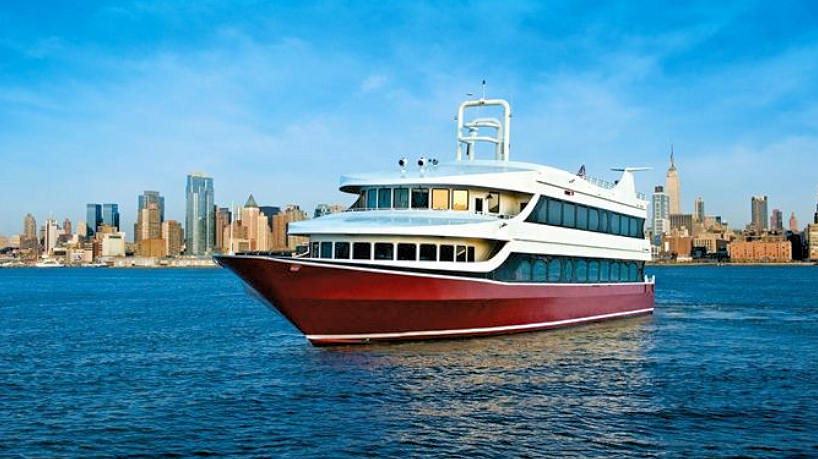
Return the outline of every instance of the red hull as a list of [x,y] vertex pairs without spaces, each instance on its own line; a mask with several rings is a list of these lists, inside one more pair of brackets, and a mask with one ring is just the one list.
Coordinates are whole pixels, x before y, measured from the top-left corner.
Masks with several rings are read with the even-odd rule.
[[409,340],[502,334],[553,328],[613,318],[649,314],[654,310],[654,285],[650,283],[604,284],[516,284],[483,280],[355,268],[317,263],[295,259],[248,256],[218,257],[219,263],[233,271],[265,298],[315,344],[354,343],[388,340]]

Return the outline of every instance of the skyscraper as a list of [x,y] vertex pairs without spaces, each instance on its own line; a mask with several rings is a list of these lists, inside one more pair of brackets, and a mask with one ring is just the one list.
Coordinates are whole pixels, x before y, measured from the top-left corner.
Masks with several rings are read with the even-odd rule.
[[175,256],[180,254],[182,250],[182,245],[184,240],[182,227],[176,220],[169,220],[162,223],[162,239],[165,244],[165,253],[170,256]]
[[200,173],[193,173],[187,176],[186,197],[186,211],[185,230],[186,252],[192,255],[203,255],[212,253],[215,241],[214,189],[212,178]]
[[680,201],[680,184],[677,170],[675,164],[673,148],[671,145],[670,164],[666,177],[665,191],[669,198],[669,214],[678,214],[682,213]]
[[659,237],[663,234],[669,232],[669,198],[662,186],[656,186],[652,198],[652,230],[654,238]]
[[70,220],[67,216],[64,220],[63,225],[63,234],[67,235],[71,235],[72,233],[72,225]]
[[48,218],[43,228],[43,247],[46,255],[52,255],[53,250],[56,246],[58,234],[58,227],[56,219],[52,218]]
[[798,223],[797,219],[793,211],[789,220],[789,226],[790,230],[794,233],[798,233],[799,232]]
[[224,235],[225,233],[225,229],[230,226],[232,219],[232,213],[231,209],[224,207],[216,209],[215,220],[215,239],[216,237],[215,246],[216,250],[222,253],[227,253],[228,249],[229,241],[225,241]]
[[693,219],[695,223],[702,223],[704,219],[705,213],[704,202],[702,197],[697,197],[695,201],[694,208]]
[[148,208],[148,204],[153,203],[158,206],[160,223],[164,222],[165,212],[165,204],[164,197],[162,197],[158,191],[149,191],[145,190],[143,194],[138,197],[138,211]]
[[120,216],[118,210],[118,204],[108,203],[102,205],[102,223],[109,226],[116,228],[118,232],[120,226]]
[[758,232],[768,229],[768,199],[766,195],[761,196],[753,196],[751,199],[751,226]]
[[86,237],[90,239],[94,236],[96,232],[98,227],[102,224],[103,220],[102,215],[102,206],[99,204],[91,204],[87,204],[86,227]]
[[34,217],[29,213],[24,217],[24,223],[23,240],[30,240],[38,238],[36,234],[37,232],[36,221]]
[[774,209],[770,217],[770,224],[769,228],[773,231],[783,232],[783,212],[779,209]]

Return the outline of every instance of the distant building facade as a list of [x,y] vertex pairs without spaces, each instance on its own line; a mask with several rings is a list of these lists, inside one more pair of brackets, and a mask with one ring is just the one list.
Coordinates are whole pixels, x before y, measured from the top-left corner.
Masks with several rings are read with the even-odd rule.
[[187,176],[186,197],[185,244],[187,253],[191,255],[207,255],[213,252],[215,241],[214,189],[212,178],[200,173],[194,173]]
[[768,199],[766,195],[762,195],[760,196],[753,196],[751,199],[751,225],[755,231],[760,232],[768,229]]
[[769,230],[777,232],[783,232],[783,212],[779,209],[773,209],[770,218],[770,223]]
[[165,254],[169,256],[176,256],[182,253],[184,241],[183,229],[180,223],[175,220],[168,220],[162,223],[162,239],[165,244]]
[[798,226],[798,221],[793,211],[790,218],[789,219],[789,228],[791,232],[796,233],[800,231],[799,227]]
[[669,218],[670,220],[670,226],[671,230],[676,230],[687,233],[687,235],[693,235],[694,226],[693,223],[693,216],[690,214],[671,214]]
[[792,245],[790,241],[784,240],[772,241],[759,240],[755,241],[736,241],[732,242],[727,246],[731,261],[740,262],[760,263],[775,262],[788,262],[792,261]]
[[670,204],[668,195],[664,191],[664,186],[656,186],[652,198],[652,231],[657,245],[662,234],[669,232],[670,228],[669,216],[670,212],[669,208]]
[[705,215],[705,211],[704,202],[702,197],[697,197],[695,201],[694,206],[693,219],[694,223],[703,223]]
[[290,204],[284,210],[274,217],[273,224],[273,245],[272,250],[277,251],[294,251],[298,246],[307,242],[308,238],[301,236],[288,236],[287,232],[288,226],[290,222],[299,221],[307,219],[307,214],[296,205]]
[[165,200],[163,196],[157,191],[151,191],[147,190],[142,193],[138,198],[138,211],[147,208],[149,204],[154,204],[158,207],[160,223],[165,221]]
[[326,215],[340,212],[345,211],[346,207],[340,204],[318,204],[314,211],[314,218],[317,218]]

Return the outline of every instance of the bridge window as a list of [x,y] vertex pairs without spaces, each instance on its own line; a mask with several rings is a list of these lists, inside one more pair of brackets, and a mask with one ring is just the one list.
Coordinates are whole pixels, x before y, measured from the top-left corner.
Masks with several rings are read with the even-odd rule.
[[559,200],[548,199],[548,218],[547,222],[549,225],[560,226],[562,225],[562,204]]
[[599,210],[594,208],[588,208],[588,230],[593,231],[599,231]]
[[367,260],[371,259],[371,244],[367,242],[355,242],[353,245],[353,259],[363,259]]
[[394,191],[394,207],[400,209],[409,208],[409,188],[395,188]]
[[462,245],[457,245],[456,248],[456,261],[461,262],[466,262],[467,260],[466,250],[466,246]]
[[449,208],[449,195],[450,191],[447,189],[436,188],[432,190],[432,209],[439,210],[444,210]]
[[378,208],[390,208],[392,203],[391,188],[379,188],[378,191]]
[[420,261],[437,261],[437,246],[433,244],[420,244]]
[[467,249],[467,261],[470,262],[474,262],[475,260],[475,250],[474,246],[468,246]]
[[350,242],[336,242],[334,248],[334,254],[336,259],[350,259]]
[[429,190],[422,188],[412,188],[411,192],[412,200],[412,208],[429,209]]
[[619,234],[620,232],[620,215],[615,213],[611,213],[610,218],[610,232],[613,234]]
[[467,190],[459,190],[457,189],[452,191],[452,210],[468,210],[469,194]]
[[377,260],[394,260],[394,245],[391,243],[375,243],[374,254],[374,258]]
[[373,209],[377,208],[377,190],[375,189],[369,189],[367,192],[367,206],[365,206],[369,209]]
[[332,242],[321,242],[320,249],[320,257],[323,258],[332,258]]
[[417,258],[417,248],[416,244],[402,243],[397,244],[397,260],[408,260],[415,261]]
[[447,261],[454,262],[454,246],[450,245],[440,245],[439,260],[442,261]]

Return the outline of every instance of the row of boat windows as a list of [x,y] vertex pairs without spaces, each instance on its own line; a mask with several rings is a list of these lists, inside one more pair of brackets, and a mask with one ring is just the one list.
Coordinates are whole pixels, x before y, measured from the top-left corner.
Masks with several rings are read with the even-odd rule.
[[[469,210],[469,191],[465,189],[406,187],[400,188],[382,187],[380,188],[373,188],[363,191],[356,207],[361,207],[369,209],[404,209],[411,208],[415,209],[454,210]],[[500,213],[500,192],[488,192],[486,199],[475,199],[475,212]]]
[[584,283],[629,282],[638,282],[644,277],[644,262],[633,261],[571,257],[524,254],[512,254],[503,264],[494,271],[493,276],[495,280],[514,282]]
[[615,212],[542,196],[531,213],[525,221],[529,222],[571,228],[638,238],[644,238],[644,219],[621,214]]
[[397,243],[343,242],[336,242],[325,241],[311,243],[311,258],[337,259],[376,260],[426,261],[475,262],[475,247],[467,245]]

